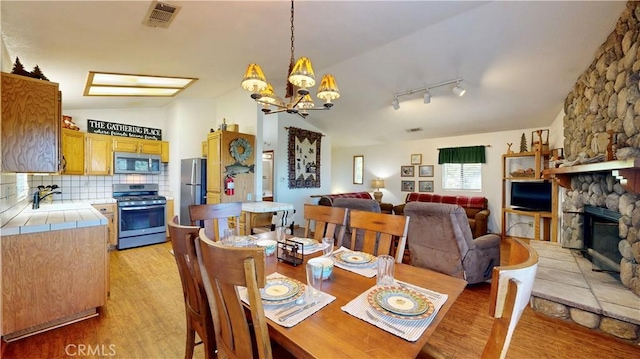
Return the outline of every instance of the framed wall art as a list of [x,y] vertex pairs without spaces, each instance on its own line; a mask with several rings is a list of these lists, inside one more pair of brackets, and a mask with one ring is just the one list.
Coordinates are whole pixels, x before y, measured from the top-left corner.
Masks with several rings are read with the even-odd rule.
[[410,181],[404,180],[402,181],[401,182],[401,191],[412,192],[415,190],[415,181]]
[[422,162],[422,155],[420,154],[412,154],[411,157],[411,164],[414,165],[420,165]]
[[357,156],[353,156],[353,184],[363,184],[363,176],[364,156],[362,155],[355,155]]
[[414,166],[401,166],[401,177],[414,177]]
[[434,175],[434,166],[432,165],[422,165],[420,166],[419,167],[419,177],[433,177]]
[[434,192],[434,181],[430,180],[431,181],[419,181],[419,192]]
[[288,146],[288,186],[290,189],[299,188],[317,188],[321,187],[320,182],[321,178],[320,174],[321,146],[322,133],[315,132],[298,128],[289,127]]

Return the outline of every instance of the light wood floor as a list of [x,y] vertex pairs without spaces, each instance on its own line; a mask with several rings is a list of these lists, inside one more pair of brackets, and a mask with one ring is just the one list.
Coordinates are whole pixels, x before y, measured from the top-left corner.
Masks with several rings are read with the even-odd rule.
[[[119,251],[111,252],[111,296],[106,308],[101,309],[101,316],[9,343],[4,354],[4,358],[36,358],[107,357],[112,353],[117,358],[183,358],[185,324],[182,291],[174,259],[170,253],[170,243]],[[517,328],[507,358],[640,358],[640,348],[604,334],[594,332],[575,324],[547,318],[527,308]],[[479,358],[481,352],[490,330],[492,319],[487,315],[490,286],[485,284],[468,287],[458,299],[431,339],[431,343],[456,358]],[[93,349],[93,355],[78,355],[81,345]],[[204,358],[202,345],[196,348],[194,358]]]

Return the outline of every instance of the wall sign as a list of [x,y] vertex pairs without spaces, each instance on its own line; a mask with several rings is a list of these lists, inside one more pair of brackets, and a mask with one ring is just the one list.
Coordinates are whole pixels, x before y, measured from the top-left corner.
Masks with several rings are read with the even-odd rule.
[[87,120],[88,128],[88,132],[91,133],[115,136],[155,140],[162,140],[162,130],[158,129],[132,125],[115,123],[89,119]]

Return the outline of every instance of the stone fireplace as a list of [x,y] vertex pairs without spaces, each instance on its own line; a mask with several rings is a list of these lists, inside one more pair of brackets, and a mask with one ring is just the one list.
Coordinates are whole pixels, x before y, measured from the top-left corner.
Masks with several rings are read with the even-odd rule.
[[[531,245],[540,253],[540,263],[532,295],[532,306],[535,310],[554,317],[568,319],[586,327],[599,330],[638,343],[640,337],[640,195],[640,159],[623,161],[607,161],[599,164],[585,165],[583,171],[576,166],[557,178],[563,188],[562,215],[562,227],[559,243],[531,241]],[[630,0],[612,32],[596,52],[594,60],[579,77],[564,103],[564,152],[566,161],[577,162],[602,156],[611,160],[610,155],[619,153],[622,148],[640,150],[640,4]],[[599,239],[603,236],[612,237],[619,256],[602,260],[614,265],[618,257],[619,276],[592,270],[594,266],[577,251],[568,248],[584,249],[594,244],[585,242],[585,209],[588,205],[617,215],[617,225],[608,225],[608,232],[596,234],[589,239],[590,231],[586,236],[586,242]],[[621,182],[616,172],[621,172],[628,181]],[[586,213],[587,221],[592,220],[591,213]]]
[[[618,239],[617,246],[621,259],[619,263],[613,263],[619,271],[622,284],[640,297],[640,244],[640,240],[638,236],[640,225],[640,207],[636,208],[636,203],[640,200],[639,196],[625,191],[620,184],[611,174],[593,173],[586,173],[571,177],[571,189],[566,190],[565,199],[562,204],[563,218],[561,243],[563,247],[584,250],[588,250],[586,240],[599,241],[601,236],[590,238],[589,233],[584,233],[585,208],[600,209],[600,212],[608,212],[617,213],[619,217],[617,228]],[[601,258],[600,263],[607,260]],[[608,261],[614,261],[610,257]]]

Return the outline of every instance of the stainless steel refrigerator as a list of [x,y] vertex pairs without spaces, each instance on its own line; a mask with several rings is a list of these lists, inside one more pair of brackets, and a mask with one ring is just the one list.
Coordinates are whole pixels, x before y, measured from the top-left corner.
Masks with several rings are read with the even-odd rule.
[[192,158],[190,159],[181,159],[181,177],[180,200],[180,224],[185,225],[190,225],[189,205],[196,204],[206,204],[206,158]]

